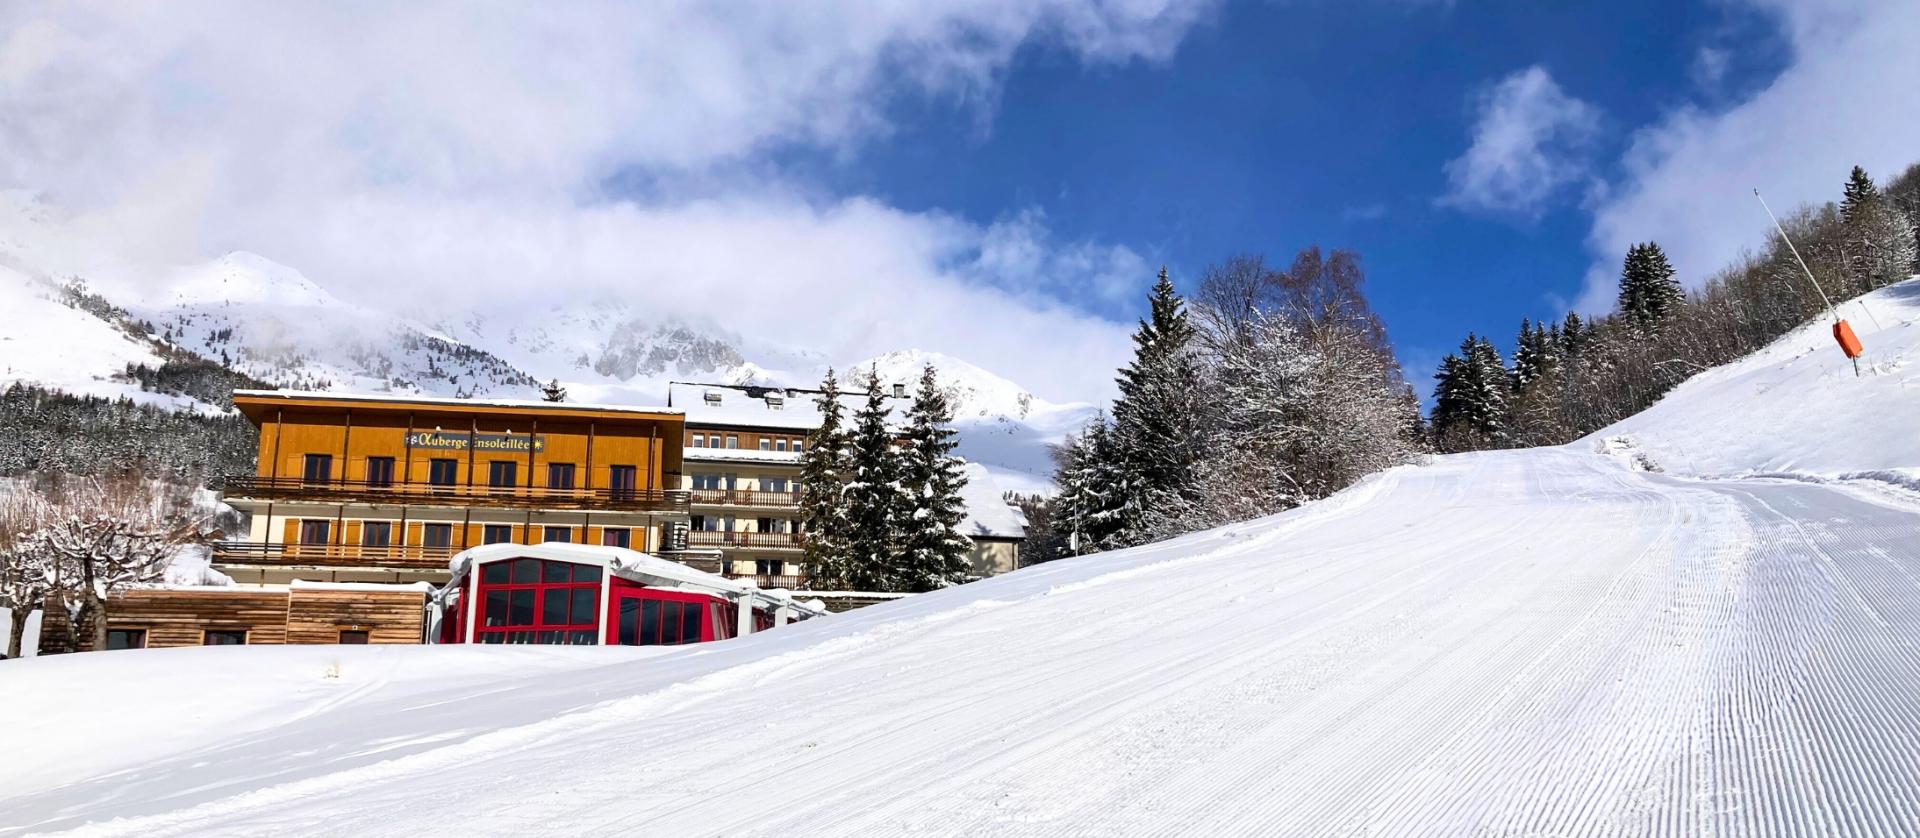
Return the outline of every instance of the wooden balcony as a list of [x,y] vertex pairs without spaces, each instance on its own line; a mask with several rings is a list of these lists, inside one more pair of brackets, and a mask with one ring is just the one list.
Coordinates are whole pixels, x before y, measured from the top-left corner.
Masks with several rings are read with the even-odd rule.
[[646,512],[685,514],[691,505],[688,489],[643,489],[575,488],[569,489],[523,486],[451,485],[395,481],[385,484],[370,484],[364,481],[311,481],[300,478],[273,478],[250,475],[234,475],[226,477],[223,490],[227,497],[263,500],[290,500],[329,503],[366,503],[375,504]]
[[451,557],[460,550],[456,547],[399,546],[376,546],[323,544],[319,545],[222,541],[213,544],[211,560],[214,564],[274,567],[339,567],[393,569],[446,570]]
[[716,547],[799,551],[803,545],[803,536],[798,533],[723,531],[706,531],[696,530],[687,533],[688,545],[692,547]]
[[696,505],[792,509],[798,507],[801,501],[801,493],[797,491],[774,491],[731,489],[691,489],[691,503]]

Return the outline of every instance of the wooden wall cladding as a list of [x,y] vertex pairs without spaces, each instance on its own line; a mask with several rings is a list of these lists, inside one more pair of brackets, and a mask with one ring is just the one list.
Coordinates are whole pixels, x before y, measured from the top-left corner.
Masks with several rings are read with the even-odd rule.
[[290,600],[286,618],[286,642],[316,644],[337,643],[342,630],[367,631],[369,643],[417,644],[423,642],[425,593],[412,590],[390,591],[293,588],[290,592]]
[[132,590],[115,595],[108,608],[109,627],[113,629],[143,629],[147,632],[146,645],[150,648],[202,645],[206,630],[246,630],[249,645],[285,644],[288,592],[283,590],[237,590],[211,588],[206,591],[180,590]]
[[109,606],[109,628],[146,630],[146,647],[155,648],[203,645],[205,631],[245,630],[248,645],[338,643],[342,631],[366,631],[368,643],[423,643],[425,593],[418,590],[295,588],[287,589],[132,590],[116,595]]

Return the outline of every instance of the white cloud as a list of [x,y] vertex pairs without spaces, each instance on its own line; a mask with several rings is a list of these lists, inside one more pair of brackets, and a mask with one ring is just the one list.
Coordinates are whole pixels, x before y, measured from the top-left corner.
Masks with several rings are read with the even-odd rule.
[[1588,147],[1599,128],[1600,114],[1594,106],[1566,94],[1543,67],[1536,65],[1512,74],[1477,96],[1477,118],[1470,146],[1464,154],[1445,165],[1450,190],[1437,203],[1473,212],[1538,216],[1556,191],[1580,179],[1586,172]]
[[1697,50],[1694,61],[1690,68],[1690,75],[1697,86],[1708,89],[1717,88],[1726,77],[1731,64],[1731,52],[1726,48],[1711,46],[1703,46]]
[[[347,297],[445,299],[451,294],[509,304],[518,295],[629,293],[670,313],[710,314],[723,307],[738,330],[855,358],[912,345],[951,353],[1007,372],[1056,399],[1095,396],[1124,351],[1124,327],[1072,312],[1010,282],[987,283],[1014,231],[820,191],[779,171],[776,152],[798,146],[850,156],[888,136],[888,104],[902,97],[940,97],[986,109],[1017,48],[1045,41],[1092,63],[1166,59],[1210,4],[1205,0],[940,0],[819,4],[764,0],[739,3],[564,3],[476,10],[461,3],[7,4],[0,12],[0,185],[36,190],[140,257],[177,263],[247,248],[296,267]],[[1037,215],[1016,232],[1033,250],[1005,267],[1071,275],[1100,285],[1130,266],[1131,251],[1107,243],[1054,241]],[[606,183],[646,182],[645,197],[608,194]]]
[[1768,222],[1751,193],[1760,187],[1777,210],[1836,199],[1851,166],[1858,164],[1884,180],[1920,158],[1920,100],[1914,96],[1914,80],[1920,77],[1920,4],[1907,0],[1748,0],[1777,17],[1794,53],[1791,64],[1770,84],[1746,101],[1718,113],[1685,107],[1637,133],[1624,160],[1625,174],[1597,203],[1589,243],[1594,260],[1577,306],[1583,311],[1602,311],[1611,307],[1620,260],[1630,243],[1651,240],[1660,242],[1687,283],[1694,286],[1747,250],[1763,245]]

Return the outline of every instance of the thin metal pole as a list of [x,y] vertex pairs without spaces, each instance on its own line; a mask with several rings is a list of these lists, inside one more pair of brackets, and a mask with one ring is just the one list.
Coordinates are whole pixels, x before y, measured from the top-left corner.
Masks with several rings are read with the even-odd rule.
[[1840,320],[1836,308],[1820,286],[1782,226],[1762,197],[1759,190],[1755,187],[1754,194],[1774,224],[1778,232],[1789,247],[1790,251],[1822,298],[1836,322]]

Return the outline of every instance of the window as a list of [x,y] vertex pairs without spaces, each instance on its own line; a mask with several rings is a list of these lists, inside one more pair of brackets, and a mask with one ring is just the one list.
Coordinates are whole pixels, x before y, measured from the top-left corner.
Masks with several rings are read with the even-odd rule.
[[111,629],[107,632],[106,649],[111,650],[140,649],[146,647],[146,629]]
[[425,547],[446,548],[452,547],[452,525],[443,523],[428,523],[423,526],[423,542]]
[[762,576],[775,576],[782,575],[784,571],[783,562],[775,559],[756,559],[755,564],[755,574]]
[[203,633],[203,646],[247,645],[247,630],[208,630]]
[[675,645],[700,642],[702,603],[634,597],[623,597],[619,602],[617,641],[623,645]]
[[454,459],[431,459],[429,465],[429,484],[436,486],[451,486],[456,484],[458,471],[458,461]]
[[544,529],[543,542],[571,543],[572,528],[565,526],[548,526]]
[[766,451],[772,450],[772,440],[764,437],[759,440],[759,450]]
[[781,477],[768,477],[761,480],[762,490],[768,492],[778,492],[783,493],[789,491],[789,486],[787,478]]
[[325,483],[331,481],[331,468],[332,456],[328,454],[305,454],[303,476],[303,483]]
[[367,547],[387,547],[391,545],[392,523],[384,521],[364,521],[362,525],[362,532],[361,545]]
[[338,643],[345,645],[367,645],[369,641],[369,632],[365,630],[340,630],[338,637]]
[[704,515],[695,514],[690,517],[690,529],[694,531],[708,531],[708,524],[709,518]]
[[602,572],[599,566],[521,558],[490,563],[482,567],[480,588],[483,613],[477,632],[477,642],[493,644],[533,644],[590,645],[598,642],[597,628]]
[[549,463],[547,471],[547,484],[548,488],[570,490],[574,488],[575,468],[574,463]]
[[739,449],[739,440],[738,436],[729,434],[726,438],[726,449]]
[[366,462],[366,484],[370,487],[389,487],[393,483],[395,460],[391,457],[369,457]]
[[331,543],[331,521],[323,520],[303,520],[300,525],[299,534],[300,544],[307,545],[323,545]]
[[704,434],[693,434],[691,437],[691,442],[689,447],[698,448],[704,448],[706,444],[706,438]]
[[488,483],[489,487],[500,488],[517,486],[517,461],[490,461],[489,468]]
[[512,542],[512,525],[485,525],[483,529],[483,544],[508,543]]
[[784,452],[788,450],[788,441],[784,438],[775,441],[775,450],[777,451]]
[[692,476],[693,484],[693,488],[701,490],[717,490],[722,488],[721,479],[719,475],[715,474],[696,474]]
[[756,520],[756,531],[766,533],[775,532],[774,525],[774,519],[767,517],[761,517]]
[[603,532],[602,541],[603,546],[613,546],[623,548],[631,548],[631,530],[627,528],[605,528]]
[[609,473],[609,491],[612,498],[618,500],[630,500],[634,497],[637,481],[637,468],[632,465],[611,465]]
[[715,449],[722,447],[722,436],[718,434],[714,434],[709,438],[707,447]]

